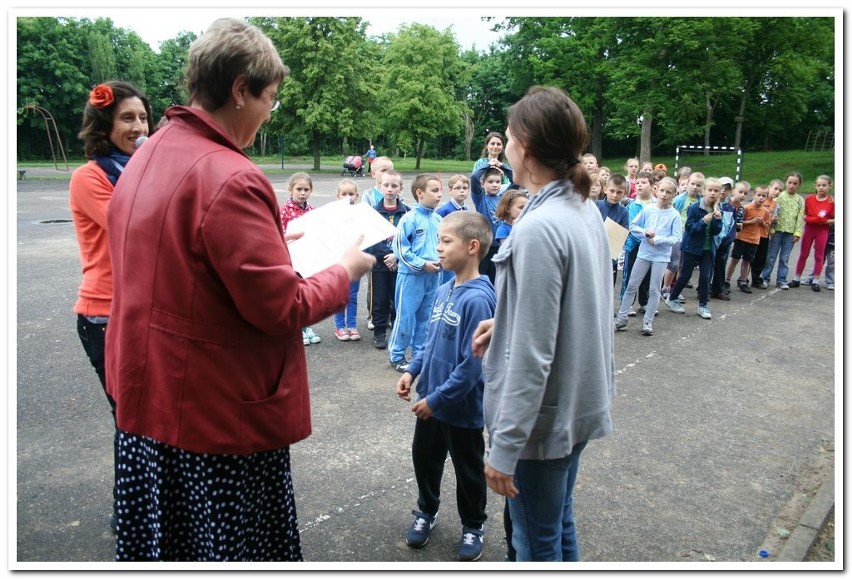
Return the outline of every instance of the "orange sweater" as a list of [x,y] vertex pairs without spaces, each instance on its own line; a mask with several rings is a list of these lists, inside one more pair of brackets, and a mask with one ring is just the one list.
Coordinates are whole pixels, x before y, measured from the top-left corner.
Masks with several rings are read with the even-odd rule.
[[113,291],[113,281],[108,247],[107,224],[107,208],[114,188],[102,171],[93,160],[73,171],[69,188],[69,202],[80,251],[83,278],[78,291],[78,298],[73,308],[76,313],[88,316],[109,316]]

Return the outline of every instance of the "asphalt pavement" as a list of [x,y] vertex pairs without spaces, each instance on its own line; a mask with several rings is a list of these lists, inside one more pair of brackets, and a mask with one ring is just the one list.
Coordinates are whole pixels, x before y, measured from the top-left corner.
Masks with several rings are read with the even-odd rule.
[[[796,496],[797,483],[835,446],[842,397],[841,292],[804,288],[756,290],[751,295],[734,290],[730,302],[711,300],[712,321],[697,317],[695,290],[686,290],[685,316],[661,308],[651,338],[640,335],[641,319],[631,317],[628,331],[615,333],[619,395],[613,404],[614,433],[589,444],[583,455],[575,495],[575,509],[584,569],[770,569],[782,565],[774,552],[764,559],[759,554],[779,515]],[[67,201],[67,171],[29,172],[17,185],[14,251],[9,251],[16,275],[8,286],[15,298],[17,342],[9,345],[9,362],[17,362],[17,381],[9,398],[10,417],[17,424],[13,449],[15,481],[10,483],[10,569],[129,569],[111,562],[115,545],[108,524],[111,509],[112,427],[108,404],[78,340],[72,308],[80,279],[78,251]],[[502,498],[489,492],[484,555],[479,563],[453,563],[461,529],[456,510],[452,464],[447,461],[441,519],[428,546],[417,551],[403,541],[417,497],[410,455],[414,416],[393,391],[398,375],[387,363],[386,352],[374,349],[366,323],[365,282],[359,299],[361,342],[339,342],[334,338],[332,318],[314,326],[323,343],[306,347],[312,396],[313,435],[292,447],[292,465],[305,564],[281,568],[348,570],[507,569],[502,528]],[[333,199],[340,175],[317,175],[312,202],[319,206]],[[286,175],[272,177],[281,202],[286,199]],[[838,288],[842,291],[842,265],[838,259]],[[368,176],[359,180],[365,190],[372,182]],[[412,175],[404,175],[406,198]],[[842,458],[835,471],[842,477]]]

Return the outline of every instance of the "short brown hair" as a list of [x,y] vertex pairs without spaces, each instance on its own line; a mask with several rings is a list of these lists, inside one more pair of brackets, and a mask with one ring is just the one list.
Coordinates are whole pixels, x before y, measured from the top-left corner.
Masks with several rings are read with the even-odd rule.
[[235,18],[224,18],[214,21],[202,35],[191,44],[188,53],[188,66],[186,74],[190,103],[196,103],[210,111],[218,110],[227,103],[234,81],[241,75],[246,75],[248,89],[254,97],[260,97],[265,88],[274,83],[280,83],[289,72],[272,42],[259,28]]
[[477,256],[480,262],[488,254],[493,238],[493,234],[491,226],[487,218],[483,215],[477,212],[471,211],[456,211],[449,214],[441,220],[441,225],[451,229],[460,238],[466,243],[476,239],[480,244],[480,248]]
[[436,175],[428,173],[421,173],[416,176],[412,182],[411,187],[411,191],[416,201],[420,201],[417,192],[419,190],[424,192],[429,181],[436,181],[441,182],[439,178]]

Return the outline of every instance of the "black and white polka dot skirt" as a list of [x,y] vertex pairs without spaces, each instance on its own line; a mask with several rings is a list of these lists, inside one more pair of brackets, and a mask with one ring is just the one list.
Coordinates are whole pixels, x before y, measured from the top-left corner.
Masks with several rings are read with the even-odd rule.
[[118,430],[118,461],[116,479],[118,527],[116,542],[116,561],[301,561],[302,557],[290,467],[289,449],[285,448],[243,456],[195,453],[179,449],[143,436],[134,435]]

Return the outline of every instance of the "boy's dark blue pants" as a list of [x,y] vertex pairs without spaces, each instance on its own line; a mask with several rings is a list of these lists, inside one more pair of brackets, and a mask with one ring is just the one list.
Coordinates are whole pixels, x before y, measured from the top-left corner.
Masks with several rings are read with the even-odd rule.
[[372,271],[370,275],[370,297],[368,300],[370,307],[370,313],[371,319],[374,325],[374,332],[379,335],[384,335],[389,324],[392,319],[393,303],[397,274],[396,271],[382,270],[380,271]]
[[698,302],[700,306],[705,306],[708,304],[710,284],[714,263],[713,256],[710,250],[705,250],[701,255],[697,255],[683,251],[682,254],[682,265],[679,271],[679,276],[670,294],[673,299],[681,295],[681,293],[690,279],[695,266],[699,266]]
[[714,260],[714,266],[711,284],[711,294],[713,295],[722,293],[724,290],[724,286],[727,262],[732,245],[732,243],[718,246]]
[[412,446],[412,453],[415,475],[419,491],[418,502],[419,510],[430,515],[437,514],[440,504],[440,488],[447,452],[451,457],[456,476],[456,492],[459,515],[463,526],[477,528],[481,527],[486,520],[487,487],[484,474],[484,441],[482,428],[461,428],[453,426],[432,417],[426,421],[417,418]]

